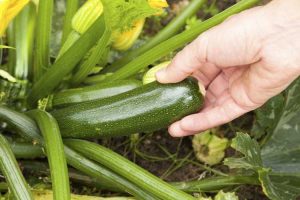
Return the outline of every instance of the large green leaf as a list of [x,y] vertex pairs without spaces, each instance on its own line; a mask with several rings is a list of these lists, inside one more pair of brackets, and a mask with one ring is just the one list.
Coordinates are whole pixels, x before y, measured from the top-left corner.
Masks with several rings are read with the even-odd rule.
[[259,180],[264,192],[270,199],[275,200],[292,200],[296,198],[300,193],[300,176],[296,176],[295,174],[289,174],[277,173],[275,169],[270,166],[263,164],[261,151],[260,150],[257,141],[253,139],[251,139],[249,135],[241,133],[237,133],[236,139],[234,138],[231,146],[245,156],[241,158],[228,158],[223,162],[231,168],[237,168],[251,170],[258,174]]
[[[270,139],[266,142],[261,151],[262,153],[262,158],[264,166],[272,168],[273,171],[283,173],[289,173],[296,174],[300,175],[300,78],[286,91],[285,98],[283,104],[281,108],[280,116],[277,117],[276,124],[269,124],[269,130],[273,130],[272,131]],[[265,113],[265,118],[270,118],[269,116],[276,112],[271,110],[270,109],[269,113]],[[279,114],[277,111],[277,115]]]

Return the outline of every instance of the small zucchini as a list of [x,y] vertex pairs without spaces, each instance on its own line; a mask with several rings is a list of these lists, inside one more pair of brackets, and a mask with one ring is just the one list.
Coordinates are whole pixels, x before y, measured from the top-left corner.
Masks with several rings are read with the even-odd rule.
[[134,133],[146,131],[154,131],[165,127],[187,115],[197,112],[201,107],[203,102],[203,98],[199,90],[198,82],[194,78],[189,78],[179,83],[171,84],[161,84],[157,82],[153,82],[130,91],[108,98],[86,102],[60,109],[55,110],[50,113],[57,119],[63,137],[76,138],[87,138],[107,136],[117,136],[128,135]]
[[53,104],[48,106],[51,107],[62,107],[83,102],[90,101],[98,99],[98,100],[101,99],[117,95],[134,89],[142,85],[140,81],[131,79],[133,80],[123,80],[115,82],[109,83],[102,83],[84,87],[80,88],[69,89],[58,93],[54,94],[52,99],[52,103]]

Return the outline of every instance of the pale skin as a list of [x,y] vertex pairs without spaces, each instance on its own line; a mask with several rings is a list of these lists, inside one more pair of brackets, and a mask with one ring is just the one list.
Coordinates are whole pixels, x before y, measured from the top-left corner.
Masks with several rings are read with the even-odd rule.
[[205,104],[203,109],[198,113],[190,115],[172,124],[169,128],[169,133],[175,137],[180,137],[194,134],[226,123],[248,112],[260,107],[267,101],[287,88],[300,74],[300,0],[275,0],[264,6],[253,8],[231,17],[221,24],[202,34],[195,40],[178,53],[167,68],[158,72],[156,75],[158,81],[162,83],[173,83],[178,82],[191,75],[197,78],[206,88]]

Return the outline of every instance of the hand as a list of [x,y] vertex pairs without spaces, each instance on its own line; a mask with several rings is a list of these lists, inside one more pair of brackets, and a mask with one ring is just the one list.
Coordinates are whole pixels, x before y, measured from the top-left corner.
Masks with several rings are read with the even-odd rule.
[[300,0],[275,0],[270,3],[262,7],[258,7],[245,11],[230,18],[221,24],[202,34],[194,41],[177,54],[169,66],[156,74],[158,81],[162,83],[171,83],[178,82],[191,75],[197,78],[206,88],[205,104],[203,109],[199,113],[188,116],[179,121],[172,124],[169,128],[169,133],[173,136],[178,137],[190,135],[228,122],[244,114],[261,106],[268,100],[282,91],[294,80],[300,75]]

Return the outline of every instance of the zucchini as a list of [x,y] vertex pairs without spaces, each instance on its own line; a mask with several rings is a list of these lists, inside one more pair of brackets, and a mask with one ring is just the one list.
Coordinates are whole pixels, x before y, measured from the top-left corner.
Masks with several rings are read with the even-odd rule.
[[87,138],[107,136],[119,136],[146,131],[154,131],[165,127],[187,115],[197,112],[201,107],[203,102],[203,98],[199,90],[198,82],[193,78],[189,78],[179,83],[171,84],[161,84],[157,82],[153,82],[135,89],[128,92],[104,99],[86,102],[53,111],[51,113],[57,120],[63,137],[76,138]]
[[117,95],[134,89],[142,85],[140,81],[131,79],[133,80],[122,80],[117,82],[96,84],[91,86],[86,86],[86,87],[70,89],[54,94],[52,100],[52,105],[49,105],[51,109],[51,107],[63,107],[65,106],[93,100],[100,99]]

